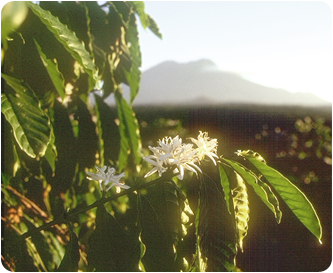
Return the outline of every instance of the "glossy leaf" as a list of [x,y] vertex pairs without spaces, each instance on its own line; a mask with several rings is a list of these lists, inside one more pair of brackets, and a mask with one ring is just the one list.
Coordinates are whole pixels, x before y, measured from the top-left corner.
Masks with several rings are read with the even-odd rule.
[[59,71],[57,62],[54,62],[45,55],[42,50],[40,46],[36,40],[34,40],[35,44],[37,48],[41,59],[51,79],[56,90],[60,96],[63,101],[66,95],[64,78],[61,72]]
[[38,4],[28,3],[29,8],[34,12],[45,25],[54,35],[59,42],[62,43],[65,48],[73,57],[82,66],[89,76],[91,81],[90,89],[99,88],[99,81],[98,72],[91,56],[85,48],[83,43],[77,38],[76,34],[72,31],[65,25],[60,22],[58,18],[52,15],[49,11],[42,9]]
[[243,156],[254,165],[265,178],[268,181],[281,197],[296,216],[309,230],[311,232],[317,237],[320,242],[322,235],[322,229],[320,221],[315,210],[313,206],[305,195],[293,184],[285,177],[279,172],[271,167],[265,164],[265,161],[261,160],[258,160],[258,157],[253,157],[252,154],[248,155],[249,154],[242,153],[242,157]]
[[282,213],[279,207],[280,207],[279,202],[277,198],[268,185],[255,176],[256,175],[249,170],[246,170],[245,167],[238,163],[231,160],[225,159],[223,159],[223,161],[230,165],[238,174],[240,174],[245,181],[252,186],[256,194],[260,197],[263,202],[273,213],[276,219],[277,223],[281,223]]
[[15,78],[2,74],[2,76],[5,80],[7,84],[5,88],[6,93],[1,95],[1,110],[7,120],[12,125],[14,136],[20,148],[26,152],[29,156],[34,158],[37,156],[44,156],[50,139],[50,123],[48,118],[40,107],[40,104],[36,96],[29,86],[23,82]]

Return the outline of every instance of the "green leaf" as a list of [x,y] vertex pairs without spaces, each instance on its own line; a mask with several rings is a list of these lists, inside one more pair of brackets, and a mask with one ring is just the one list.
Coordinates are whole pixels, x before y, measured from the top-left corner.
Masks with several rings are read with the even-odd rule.
[[[111,109],[99,95],[95,94],[96,108],[96,114],[98,122],[97,123],[99,133],[98,136],[102,139],[100,143],[100,151],[101,159],[105,162],[116,162],[118,158],[119,152],[119,141],[120,143],[119,129],[114,120],[116,118],[117,114],[115,109]],[[104,155],[104,160],[102,156],[102,155]]]
[[34,158],[37,156],[44,156],[50,139],[50,121],[41,108],[37,97],[27,84],[15,78],[2,74],[2,76],[5,80],[7,84],[5,87],[6,94],[1,94],[1,110],[12,127],[15,139],[22,150],[24,150],[29,156]]
[[31,238],[32,241],[36,248],[43,263],[48,271],[52,271],[54,270],[54,266],[52,260],[52,254],[48,245],[44,237],[41,233],[35,233]]
[[182,237],[181,216],[182,211],[185,209],[185,197],[181,191],[177,186],[174,181],[170,180],[171,181],[164,181],[149,189],[149,199],[153,206],[163,227],[164,231],[176,247],[178,240]]
[[273,187],[300,221],[308,228],[310,232],[314,234],[318,239],[321,243],[322,229],[319,218],[313,206],[307,198],[303,192],[302,192],[293,184],[285,177],[279,172],[271,167],[265,164],[264,160],[259,160],[251,155],[246,154],[243,152],[240,154],[243,156],[254,165],[265,178]]
[[148,16],[145,12],[145,5],[143,1],[130,1],[129,3],[133,5],[135,12],[136,12],[140,19],[140,21],[144,29],[146,29],[147,28],[149,24],[149,20]]
[[141,65],[141,53],[140,49],[138,32],[137,27],[136,19],[134,14],[131,14],[130,19],[129,26],[126,33],[126,37],[128,41],[131,45],[129,49],[130,49],[131,56],[132,60],[132,65],[130,71],[125,70],[125,74],[129,85],[130,87],[130,103],[132,104],[137,95],[139,91],[140,82],[141,78],[141,72],[139,68]]
[[237,187],[233,189],[232,190],[233,201],[234,207],[234,212],[236,227],[236,231],[237,245],[241,250],[243,253],[243,240],[247,234],[249,217],[249,206],[247,190],[246,186],[242,177],[237,173],[236,174]]
[[98,131],[98,139],[99,151],[100,165],[104,166],[104,145],[103,132],[102,125],[100,105],[103,101],[98,95],[94,94],[95,99],[96,103],[95,106],[95,110],[97,121],[96,123]]
[[199,204],[196,213],[197,246],[197,259],[198,265],[196,269],[198,271],[233,271],[235,268],[235,258],[237,251],[235,247],[235,234],[232,225],[232,217],[228,212],[223,198],[221,184],[204,173],[200,178],[201,182]]
[[139,165],[142,159],[141,150],[142,147],[140,135],[138,122],[135,116],[135,114],[131,107],[121,95],[117,90],[116,98],[118,114],[120,123],[119,126],[119,130],[121,138],[121,143],[119,159],[119,171],[121,171],[126,165],[128,157],[131,149],[133,153],[136,165]]
[[125,122],[125,118],[123,113],[122,104],[123,98],[116,95],[115,97],[116,99],[119,121],[120,145],[120,150],[118,159],[119,161],[118,165],[119,171],[122,171],[127,165],[128,156],[129,156],[131,148],[130,143],[130,139]]
[[6,268],[11,271],[21,272],[25,271],[30,272],[35,272],[39,269],[35,266],[33,258],[29,254],[27,247],[28,242],[23,239],[20,235],[11,228],[3,228],[2,231],[1,249],[2,261],[2,265]]
[[155,35],[161,39],[162,39],[162,35],[160,31],[158,26],[154,20],[148,15],[149,23],[149,28]]
[[268,185],[255,176],[255,174],[249,170],[245,170],[247,169],[242,165],[238,163],[231,160],[223,159],[222,160],[231,166],[246,182],[252,186],[256,194],[260,197],[263,202],[273,213],[276,219],[277,223],[281,223],[282,213],[279,207],[279,202],[277,198]]
[[110,1],[109,3],[110,5],[109,10],[109,14],[111,13],[116,13],[116,17],[117,15],[118,17],[119,23],[126,28],[128,27],[128,23],[129,15],[132,11],[129,7],[129,4],[126,2],[114,1]]
[[62,43],[65,48],[73,57],[84,69],[90,77],[90,86],[89,86],[91,90],[95,88],[99,89],[99,79],[98,72],[96,68],[93,60],[91,56],[84,46],[83,42],[79,40],[74,32],[70,30],[67,26],[61,23],[58,18],[52,15],[49,11],[42,9],[39,5],[28,2],[26,3],[34,13],[42,22],[54,35],[57,40]]
[[139,262],[137,257],[139,256],[125,232],[114,217],[106,211],[105,207],[102,204],[97,207],[96,218],[96,228],[89,238],[89,242],[88,263],[92,265],[99,272],[105,271],[110,272],[110,271],[123,272],[138,271],[138,266]]
[[[54,235],[50,232],[44,231],[39,232],[35,233],[31,236],[31,246],[27,243],[30,248],[30,252],[35,261],[36,265],[42,268],[48,272],[53,272],[56,265],[55,261],[56,262],[59,258],[58,248],[54,245],[54,240],[52,242],[52,238],[54,239]],[[36,229],[36,224],[33,219],[30,219],[29,215],[24,214],[25,222],[26,226],[30,229]]]
[[70,229],[70,240],[66,247],[66,251],[64,256],[57,270],[59,272],[77,272],[78,270],[78,265],[80,258],[79,248],[78,239],[76,235],[72,229]]
[[96,133],[96,124],[93,122],[91,114],[86,103],[81,99],[77,99],[77,109],[76,114],[78,118],[78,142],[80,145],[80,149],[77,153],[80,166],[85,166],[91,168],[95,166],[96,158],[95,158],[99,148],[98,137]]
[[132,5],[135,11],[139,17],[140,19],[141,24],[145,30],[148,27],[155,35],[161,39],[162,39],[162,35],[157,24],[156,23],[149,15],[145,13],[145,6],[143,1],[130,1],[129,4]]
[[185,242],[185,235],[190,224],[188,215],[194,215],[186,202],[186,198],[173,180],[165,180],[149,188],[147,194],[139,196],[139,205],[138,203],[140,224],[142,231],[140,237],[142,243],[144,247],[144,254],[141,260],[144,267],[147,271],[184,271],[188,269],[187,264],[184,260],[186,255],[189,241]]
[[230,185],[229,179],[224,166],[221,164],[219,164],[219,168],[220,180],[224,193],[224,197],[226,202],[227,208],[229,213],[231,214],[232,198],[231,194]]
[[44,155],[45,158],[49,164],[52,170],[52,171],[54,175],[56,162],[57,152],[55,142],[55,138],[52,126],[50,126],[51,130],[50,136],[50,140]]
[[1,41],[5,49],[7,48],[7,39],[8,35],[19,27],[24,21],[28,13],[28,9],[26,5],[26,2],[22,1],[10,1],[5,4],[2,8],[1,15]]
[[[175,271],[175,254],[173,250],[174,239],[173,238],[177,231],[173,224],[176,221],[181,221],[179,215],[170,219],[170,223],[166,222],[166,217],[163,217],[167,212],[168,216],[177,214],[177,210],[171,210],[171,208],[165,204],[171,205],[166,200],[166,196],[162,197],[164,192],[163,187],[156,187],[149,196],[140,195],[138,208],[139,210],[140,223],[142,230],[140,238],[145,248],[144,254],[141,260],[146,270],[156,272],[162,271],[165,272]],[[160,203],[156,203],[157,198],[162,198]],[[150,200],[150,198],[154,198],[156,200]],[[172,209],[176,204],[173,204]]]
[[36,40],[34,39],[35,44],[37,48],[41,59],[56,89],[62,100],[64,100],[65,96],[66,96],[65,87],[65,83],[64,78],[61,72],[59,71],[57,62],[53,62],[52,60],[47,58],[47,57],[43,52],[40,46]]

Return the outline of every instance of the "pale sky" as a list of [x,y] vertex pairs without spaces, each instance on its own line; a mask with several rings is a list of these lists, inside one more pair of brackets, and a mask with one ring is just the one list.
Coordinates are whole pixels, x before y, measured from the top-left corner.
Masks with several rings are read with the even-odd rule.
[[144,71],[166,60],[181,62],[195,61],[203,58],[212,60],[223,70],[235,72],[248,79],[267,86],[286,89],[291,92],[311,92],[322,98],[332,102],[333,84],[332,7],[321,1],[232,1],[145,1],[145,10],[157,23],[163,35],[163,41],[148,30],[139,27],[141,49],[143,61],[142,70]]

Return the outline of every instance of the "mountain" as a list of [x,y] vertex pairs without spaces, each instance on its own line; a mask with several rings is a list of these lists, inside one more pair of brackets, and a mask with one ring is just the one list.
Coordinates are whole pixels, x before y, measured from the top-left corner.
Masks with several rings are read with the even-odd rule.
[[[327,106],[332,104],[317,97],[310,93],[291,93],[285,90],[268,87],[249,81],[234,73],[222,71],[211,60],[200,60],[195,62],[183,63],[179,63],[172,61],[166,61],[142,73],[141,87],[138,96],[134,101],[134,105],[211,105],[231,103],[261,104],[286,105],[319,106]],[[124,91],[128,93],[128,87],[125,86]]]

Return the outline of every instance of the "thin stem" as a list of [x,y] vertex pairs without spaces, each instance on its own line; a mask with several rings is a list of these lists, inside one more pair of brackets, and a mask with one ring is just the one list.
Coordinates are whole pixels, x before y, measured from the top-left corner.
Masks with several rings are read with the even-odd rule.
[[42,225],[37,228],[33,229],[30,230],[23,234],[22,233],[22,238],[25,239],[40,231],[44,230],[54,225],[69,221],[70,221],[70,218],[74,216],[85,212],[96,207],[101,204],[114,200],[120,197],[148,187],[160,182],[171,178],[178,174],[171,174],[173,175],[168,175],[165,177],[161,177],[147,183],[145,183],[134,188],[131,188],[123,191],[119,193],[106,198],[103,196],[101,199],[97,200],[93,203],[92,204],[80,209],[76,208],[72,209],[67,212],[66,212],[60,217]]

